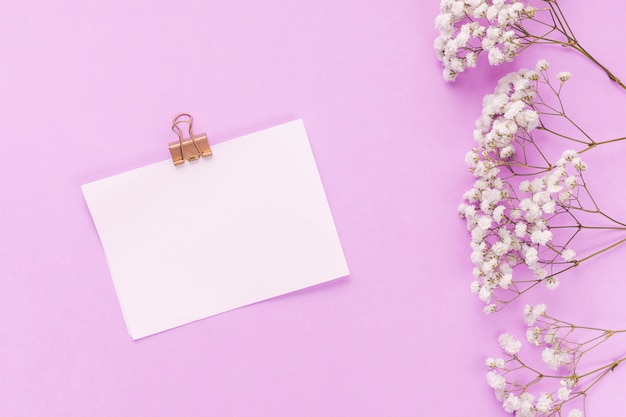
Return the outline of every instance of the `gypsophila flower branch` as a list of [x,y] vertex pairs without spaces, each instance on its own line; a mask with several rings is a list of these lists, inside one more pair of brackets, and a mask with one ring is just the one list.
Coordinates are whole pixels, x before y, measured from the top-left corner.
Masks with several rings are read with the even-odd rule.
[[[596,142],[566,114],[561,96],[563,84],[571,77],[569,73],[562,72],[557,75],[558,86],[554,86],[548,75],[548,63],[542,59],[534,70],[522,70],[508,75],[500,80],[493,93],[484,97],[482,115],[477,121],[474,136],[477,146],[466,155],[466,162],[475,178],[474,186],[465,193],[459,212],[464,219],[470,232],[474,280],[470,289],[487,305],[484,312],[493,313],[542,282],[551,290],[559,286],[558,276],[604,252],[626,242],[626,224],[601,210],[592,195],[584,176],[587,167],[580,155],[599,146],[622,141],[625,137]],[[612,243],[588,253],[578,254],[575,248],[576,240],[585,233],[609,230],[621,232]],[[580,150],[566,149],[553,161],[542,148],[544,141],[563,141],[565,146],[577,146]],[[569,132],[561,132],[549,125],[555,115],[570,124]],[[523,266],[530,270],[530,275],[516,272]]]
[[[626,242],[626,222],[600,207],[585,177],[588,167],[582,156],[598,147],[625,141],[626,137],[595,139],[567,113],[562,92],[572,73],[562,71],[549,78],[547,61],[541,59],[533,70],[519,70],[502,78],[492,93],[484,97],[481,115],[475,124],[474,137],[477,146],[466,154],[465,162],[474,178],[473,186],[464,195],[458,210],[469,231],[473,280],[470,289],[484,304],[484,313],[495,313],[542,283],[555,290],[566,272]],[[487,381],[505,411],[518,417],[582,417],[587,415],[587,397],[593,387],[626,360],[626,354],[617,358],[602,359],[602,347],[626,331],[576,325],[548,315],[546,304],[524,307],[525,337],[530,352],[523,350],[523,342],[511,333],[502,333],[497,341],[503,353],[500,357],[487,359]],[[560,45],[579,52],[606,73],[613,82],[626,89],[625,85],[609,70],[584,49],[574,34],[557,0],[441,0],[440,13],[434,22],[439,34],[434,43],[437,57],[444,66],[443,74],[445,81],[454,81],[460,73],[476,66],[483,52],[491,65],[512,61],[525,49],[535,44]],[[582,245],[594,233],[603,233],[602,246]]]
[[443,74],[445,81],[453,81],[461,73],[476,66],[479,55],[486,52],[489,64],[494,65],[512,61],[525,49],[534,44],[550,44],[568,47],[580,53],[604,71],[610,79],[626,90],[626,86],[616,76],[584,49],[574,34],[557,0],[535,0],[536,8],[527,1],[517,0],[441,0],[440,12],[435,21],[435,27],[439,33],[434,44],[437,56],[444,66]]
[[[526,339],[531,348],[542,349],[541,353],[542,363],[530,365],[521,356],[522,342],[508,333],[502,334],[498,340],[504,357],[486,359],[487,382],[494,390],[497,399],[502,402],[504,410],[519,417],[552,416],[581,416],[586,413],[586,399],[589,392],[598,382],[626,360],[626,356],[611,360],[600,366],[595,365],[589,368],[583,360],[593,350],[612,339],[615,335],[626,332],[626,330],[610,330],[591,327],[578,326],[549,316],[545,304],[541,304],[534,306],[526,305],[524,311],[525,322],[527,326]],[[580,405],[582,410],[574,406]]]

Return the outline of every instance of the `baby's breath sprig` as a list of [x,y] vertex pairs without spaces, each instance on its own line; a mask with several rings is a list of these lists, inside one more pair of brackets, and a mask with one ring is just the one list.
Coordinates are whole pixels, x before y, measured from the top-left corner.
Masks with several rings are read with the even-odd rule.
[[[562,72],[557,75],[558,87],[548,77],[548,63],[542,59],[533,70],[522,70],[507,75],[500,80],[493,93],[484,97],[482,114],[476,123],[474,137],[478,146],[466,154],[466,161],[475,179],[473,187],[464,194],[465,201],[458,208],[470,231],[474,280],[470,289],[486,304],[485,313],[493,313],[542,282],[551,290],[559,286],[559,275],[601,254],[626,242],[626,224],[600,209],[585,178],[586,164],[580,155],[599,146],[626,140],[626,137],[601,141],[595,140],[567,115],[562,98],[562,87],[572,74]],[[617,233],[615,239],[607,245],[577,254],[574,247],[581,236],[600,231]],[[550,155],[545,145],[564,142],[566,146],[560,155]],[[569,128],[557,123],[552,127],[554,116],[561,118]],[[515,272],[521,267],[530,270],[530,274]]]
[[[547,315],[545,303],[533,307],[526,305],[524,311],[525,321],[528,327],[525,338],[532,347],[543,347],[541,354],[542,362],[538,364],[531,364],[520,356],[522,342],[508,333],[502,334],[498,339],[504,357],[487,359],[486,364],[489,369],[486,382],[494,389],[496,396],[508,413],[514,413],[518,417],[551,417],[555,416],[580,417],[586,414],[586,402],[589,391],[601,380],[626,360],[626,356],[607,360],[602,366],[593,365],[590,370],[584,360],[592,351],[608,341],[615,335],[626,332],[626,330],[611,330],[592,327],[579,326]],[[582,410],[572,406],[582,404]]]
[[468,68],[476,67],[479,54],[486,53],[490,64],[495,65],[511,61],[527,48],[535,44],[550,44],[568,47],[578,52],[597,66],[614,82],[626,90],[626,87],[612,72],[589,53],[581,44],[573,32],[557,0],[536,0],[532,3],[527,0],[441,0],[439,14],[435,20],[435,28],[440,32],[434,43],[437,56],[444,66],[443,74],[445,81],[452,81]]

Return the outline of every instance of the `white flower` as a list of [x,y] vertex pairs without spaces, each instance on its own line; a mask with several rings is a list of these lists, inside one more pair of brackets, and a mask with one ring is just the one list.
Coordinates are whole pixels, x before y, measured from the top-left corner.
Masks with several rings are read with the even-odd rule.
[[586,163],[583,162],[580,157],[577,157],[572,159],[572,164],[577,170],[581,171],[585,171],[587,168],[587,167]]
[[572,189],[578,186],[578,181],[577,177],[573,176],[568,176],[565,180],[565,184],[567,188]]
[[[550,193],[546,191],[541,191],[537,190],[532,197],[532,201],[537,204],[539,205],[543,205],[551,201],[550,197]],[[540,183],[541,188],[543,188],[544,184],[543,180]]]
[[492,258],[483,263],[482,268],[482,272],[487,276],[491,276],[496,270],[498,260],[496,258]]
[[478,227],[482,230],[487,230],[491,228],[491,223],[492,225],[493,220],[490,216],[482,215],[478,220]]
[[544,71],[548,69],[549,68],[549,64],[545,59],[541,59],[543,60],[538,61],[536,65],[536,70],[539,71]]
[[487,28],[487,33],[486,35],[488,39],[496,40],[502,37],[503,31],[500,27],[495,26],[491,26]]
[[572,192],[570,191],[565,191],[561,193],[560,193],[558,197],[560,203],[564,204],[569,200],[572,198]]
[[465,205],[467,206],[463,207],[463,211],[462,213],[463,217],[467,218],[471,220],[471,219],[475,218],[476,214],[476,210],[474,206]]
[[566,352],[556,349],[547,347],[543,350],[542,355],[543,360],[551,369],[556,370],[561,366],[570,363],[570,355]]
[[527,330],[526,334],[527,340],[530,344],[537,346],[541,345],[541,329],[538,327],[529,327]]
[[527,198],[520,201],[519,206],[521,210],[525,213],[524,217],[526,221],[531,223],[541,218],[541,209],[539,205],[530,199]]
[[526,79],[536,81],[540,79],[540,77],[539,73],[535,70],[528,70],[524,75],[524,76]]
[[576,252],[572,249],[566,249],[561,253],[561,257],[566,261],[570,261],[576,256]]
[[474,242],[482,242],[484,239],[486,235],[486,231],[480,227],[476,227],[471,230],[471,235],[473,243]]
[[498,223],[500,223],[502,220],[504,216],[505,206],[501,205],[498,205],[493,211],[492,216],[494,220]]
[[445,68],[443,71],[443,76],[444,80],[449,82],[455,80],[458,74],[458,73],[455,72],[448,68]]
[[522,110],[523,110],[526,105],[523,101],[519,100],[508,103],[505,108],[506,112],[504,114],[504,118],[507,119],[514,119],[517,114]]
[[577,378],[573,376],[562,378],[560,382],[561,386],[563,386],[572,389],[576,384]]
[[578,154],[575,150],[569,149],[562,152],[561,158],[563,158],[566,160],[570,161],[574,158],[578,156]]
[[491,248],[491,250],[496,256],[501,257],[509,251],[509,247],[511,246],[503,242],[500,241],[495,243],[494,244]]
[[505,411],[509,413],[513,413],[519,410],[520,408],[521,402],[520,398],[513,394],[514,393],[509,393],[508,397],[506,399],[503,403],[503,407]]
[[[529,266],[533,273],[535,277],[539,280],[543,280],[547,275],[547,271],[536,263],[530,266]],[[558,281],[557,284],[558,286]]]
[[556,330],[554,329],[547,329],[544,334],[544,342],[549,345],[552,345],[556,340]]
[[571,73],[569,72],[560,72],[557,74],[557,78],[563,83],[567,81],[571,76]]
[[504,377],[500,375],[497,371],[494,370],[487,373],[487,381],[488,383],[493,389],[498,390],[503,390],[506,386],[506,381]]
[[553,214],[556,208],[556,202],[552,200],[550,200],[550,201],[544,204],[543,204],[541,208],[544,213]]
[[545,183],[544,178],[540,177],[534,179],[530,182],[530,186],[531,190],[533,193],[537,193],[541,191],[545,188]]
[[504,273],[501,278],[499,284],[500,287],[504,289],[508,289],[508,288],[512,283],[513,276],[512,273]]
[[486,17],[486,13],[489,6],[486,2],[481,2],[474,10],[473,16],[476,18]]
[[479,297],[483,302],[488,303],[489,303],[491,299],[492,293],[491,289],[486,286],[482,286],[479,291]]
[[534,405],[533,407],[534,400],[534,396],[528,392],[524,392],[520,397],[521,401],[519,410],[516,416],[519,417],[533,417],[536,415]]
[[567,417],[582,417],[583,414],[582,413],[579,409],[571,409],[567,415]]
[[567,162],[571,162],[575,157],[579,157],[576,151],[570,149],[564,151],[559,159],[557,160],[556,165],[561,167],[565,165]]
[[489,50],[488,57],[489,63],[492,65],[498,65],[506,61],[504,53],[499,49],[500,48],[494,47]]
[[505,4],[504,0],[495,0],[491,3],[484,0],[470,0],[460,1],[440,0],[440,13],[435,19],[434,24],[439,33],[434,43],[434,47],[437,58],[441,61],[444,67],[443,75],[446,81],[454,81],[459,74],[476,65],[478,55],[486,51],[489,56],[489,62],[494,65],[513,60],[522,46],[527,43],[524,39],[519,37],[513,28],[521,24],[521,21],[534,15],[535,9],[518,1],[511,4]]
[[569,397],[571,392],[572,391],[565,386],[561,386],[558,390],[557,392],[557,396],[560,401],[566,401]]
[[532,247],[526,246],[523,252],[525,260],[525,263],[530,266],[537,264],[538,260],[538,252],[536,248]]
[[[554,171],[548,174],[546,178],[546,190],[548,194],[558,193],[564,189],[560,184],[561,179],[565,173],[565,169],[562,167],[556,167]],[[545,207],[544,210],[545,212]]]
[[465,160],[466,164],[471,168],[475,167],[479,159],[478,158],[477,150],[475,149],[474,149],[466,153]]
[[506,353],[510,355],[514,355],[518,353],[521,348],[521,342],[511,335],[507,333],[503,333],[498,339],[499,345]]
[[542,245],[546,245],[552,238],[552,234],[549,230],[545,230],[541,231],[538,230],[531,233],[531,241],[538,244]]
[[482,191],[482,196],[481,209],[487,213],[495,204],[501,200],[502,196],[501,190],[490,188]]
[[529,192],[531,191],[530,186],[530,181],[528,180],[523,180],[519,185],[519,190],[525,192]]
[[538,126],[539,122],[539,117],[537,113],[533,110],[524,110],[516,115],[515,120],[519,126],[529,131],[534,130]]
[[529,305],[525,305],[524,310],[524,315],[526,324],[530,326],[534,324],[536,320],[540,317],[545,316],[547,308],[546,304],[538,304],[533,307]]
[[497,311],[497,307],[496,305],[492,303],[484,307],[483,312],[487,315],[489,315],[496,312]]
[[537,411],[541,412],[542,413],[547,413],[552,409],[553,401],[552,397],[548,394],[546,393],[542,393],[537,401],[536,407]]
[[523,222],[518,222],[515,226],[515,233],[517,237],[522,238],[525,236],[527,228],[527,224]]
[[472,52],[468,52],[465,57],[465,62],[468,68],[472,68],[476,67],[478,56],[476,53]]
[[495,4],[488,8],[486,15],[486,18],[490,21],[494,20],[497,16],[499,12],[499,9]]
[[451,9],[452,14],[455,16],[462,16],[464,11],[464,2],[462,1],[456,1],[453,5]]
[[558,287],[560,283],[558,279],[556,277],[552,276],[545,280],[545,284],[547,288],[553,290],[557,288]]
[[495,358],[488,358],[486,361],[486,366],[493,369],[497,368],[502,369],[505,367],[505,363],[504,359],[499,358],[493,359]]
[[509,145],[504,147],[500,150],[500,156],[502,159],[506,159],[509,158],[515,154],[515,148],[512,146]]

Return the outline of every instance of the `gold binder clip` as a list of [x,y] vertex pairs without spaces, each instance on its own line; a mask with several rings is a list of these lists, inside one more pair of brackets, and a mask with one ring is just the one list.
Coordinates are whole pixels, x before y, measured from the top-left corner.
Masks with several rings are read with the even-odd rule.
[[[174,118],[172,128],[174,132],[178,136],[179,140],[175,142],[169,143],[169,148],[174,165],[178,165],[182,164],[186,161],[194,161],[202,157],[212,156],[212,152],[205,133],[194,135],[192,129],[193,117],[187,113],[181,113]],[[183,138],[183,132],[179,126],[182,123],[188,123],[188,127],[189,138]]]

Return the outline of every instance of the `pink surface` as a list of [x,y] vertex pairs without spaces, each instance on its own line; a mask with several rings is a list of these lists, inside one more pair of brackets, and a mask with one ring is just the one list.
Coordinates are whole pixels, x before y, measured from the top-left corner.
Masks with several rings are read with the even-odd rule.
[[[626,96],[587,61],[561,48],[537,47],[509,65],[464,73],[454,85],[445,84],[432,48],[439,1],[314,1],[137,1],[86,2],[4,1],[0,22],[0,114],[2,141],[0,232],[0,416],[334,416],[505,415],[485,381],[484,358],[498,353],[496,338],[503,330],[519,330],[519,302],[496,317],[484,317],[481,303],[470,294],[471,268],[467,235],[455,209],[472,180],[463,163],[464,153],[473,146],[472,131],[482,98],[502,74],[545,57],[556,71],[573,71],[566,98],[570,108],[599,137],[623,136]],[[84,183],[167,158],[171,116],[183,110],[194,113],[198,132],[206,132],[214,143],[300,117],[304,120],[352,275],[348,278],[274,299],[133,342],[126,331],[102,250],[79,187]],[[546,301],[555,314],[589,324],[626,328],[624,250],[608,254],[592,266],[577,268],[555,293],[536,292],[526,302]],[[607,30],[621,25],[626,6],[611,0],[593,8],[571,2],[563,6],[581,43],[626,79],[626,57]],[[602,200],[616,213],[625,212],[623,146],[587,158]],[[626,369],[619,368],[597,387],[588,404],[590,415],[611,415],[622,403]]]

